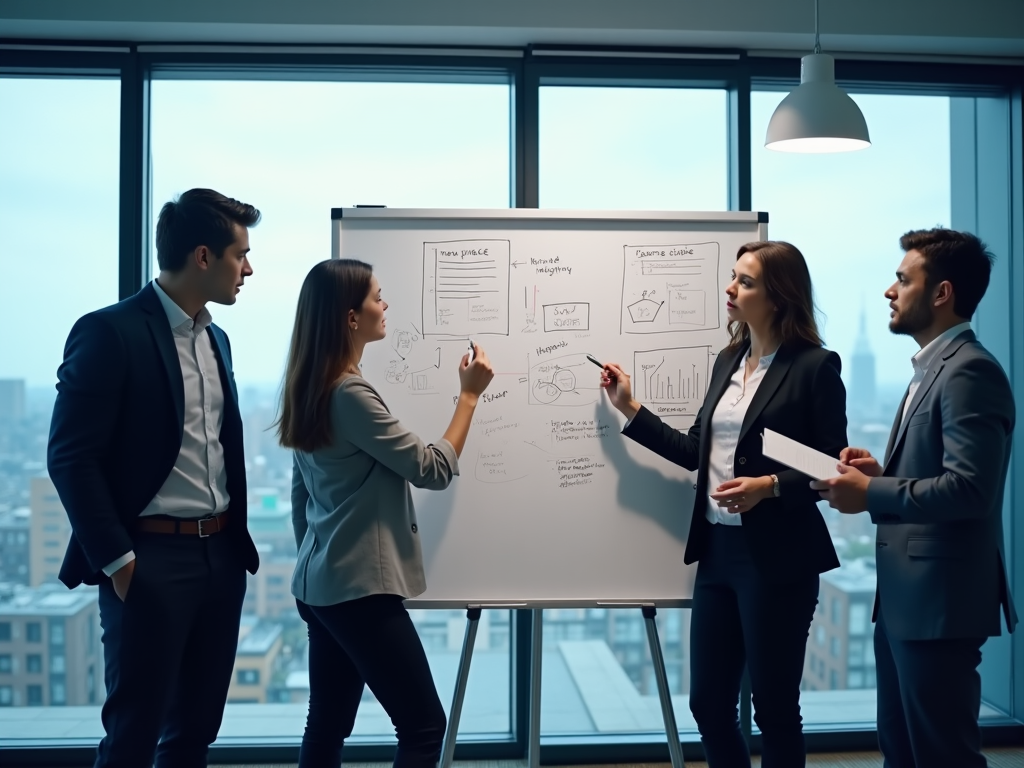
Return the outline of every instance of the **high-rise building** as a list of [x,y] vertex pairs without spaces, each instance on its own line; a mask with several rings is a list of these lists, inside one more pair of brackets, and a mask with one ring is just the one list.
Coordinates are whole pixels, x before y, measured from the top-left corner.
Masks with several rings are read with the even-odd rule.
[[838,690],[872,688],[876,686],[875,663],[873,651],[871,618],[876,586],[876,576],[873,558],[865,557],[845,564],[841,568],[821,574],[818,606],[812,622],[807,648],[802,686],[804,690]]
[[848,392],[848,407],[851,412],[866,415],[872,413],[877,403],[876,359],[867,333],[866,314],[862,306],[860,317],[858,334],[856,338],[850,366],[850,386]]
[[0,379],[0,423],[11,423],[20,421],[25,418],[26,413],[25,404],[25,379]]
[[29,585],[30,521],[30,508],[21,508],[0,510],[0,583],[7,583],[25,585]]
[[0,586],[0,703],[12,706],[77,706],[99,704],[104,698],[104,670],[101,646],[97,589],[83,586],[71,592],[61,585],[49,584],[36,588],[8,584]]
[[72,531],[68,518],[53,484],[47,475],[32,477],[30,482],[31,516],[29,582],[32,587],[57,582],[58,574]]

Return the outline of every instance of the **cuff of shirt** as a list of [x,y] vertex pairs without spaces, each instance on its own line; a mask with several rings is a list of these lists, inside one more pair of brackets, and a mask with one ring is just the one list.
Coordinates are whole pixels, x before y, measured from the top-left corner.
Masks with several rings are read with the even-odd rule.
[[102,569],[105,575],[109,577],[119,570],[128,563],[136,559],[134,551],[132,550],[117,559]]

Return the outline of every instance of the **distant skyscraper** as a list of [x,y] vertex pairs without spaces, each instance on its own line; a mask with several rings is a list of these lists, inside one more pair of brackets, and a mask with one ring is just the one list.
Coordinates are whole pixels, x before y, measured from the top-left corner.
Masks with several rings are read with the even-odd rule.
[[855,343],[851,363],[850,387],[848,393],[848,402],[851,407],[862,412],[873,409],[876,402],[876,360],[866,331],[866,314],[862,306],[860,317],[859,331]]
[[25,416],[25,379],[0,379],[0,423],[21,421]]

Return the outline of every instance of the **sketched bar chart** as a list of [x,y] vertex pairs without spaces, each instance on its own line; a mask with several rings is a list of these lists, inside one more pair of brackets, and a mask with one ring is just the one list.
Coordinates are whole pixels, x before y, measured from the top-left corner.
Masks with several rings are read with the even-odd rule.
[[445,336],[468,336],[484,334],[509,334],[509,320],[510,244],[508,240],[467,239],[423,243],[422,319],[424,335]]
[[638,351],[634,353],[634,387],[637,398],[652,411],[661,415],[696,415],[707,391],[711,349],[707,346],[694,346]]
[[717,242],[624,246],[624,265],[620,333],[657,333],[716,329],[720,327],[719,310],[720,297],[718,272],[720,247]]

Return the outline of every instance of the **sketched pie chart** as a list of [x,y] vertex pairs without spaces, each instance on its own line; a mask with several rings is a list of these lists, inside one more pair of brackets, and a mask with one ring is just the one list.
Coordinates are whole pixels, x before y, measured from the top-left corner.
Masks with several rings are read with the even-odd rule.
[[559,369],[555,374],[553,378],[553,383],[561,392],[565,392],[573,390],[576,384],[576,378],[572,371],[565,369]]

